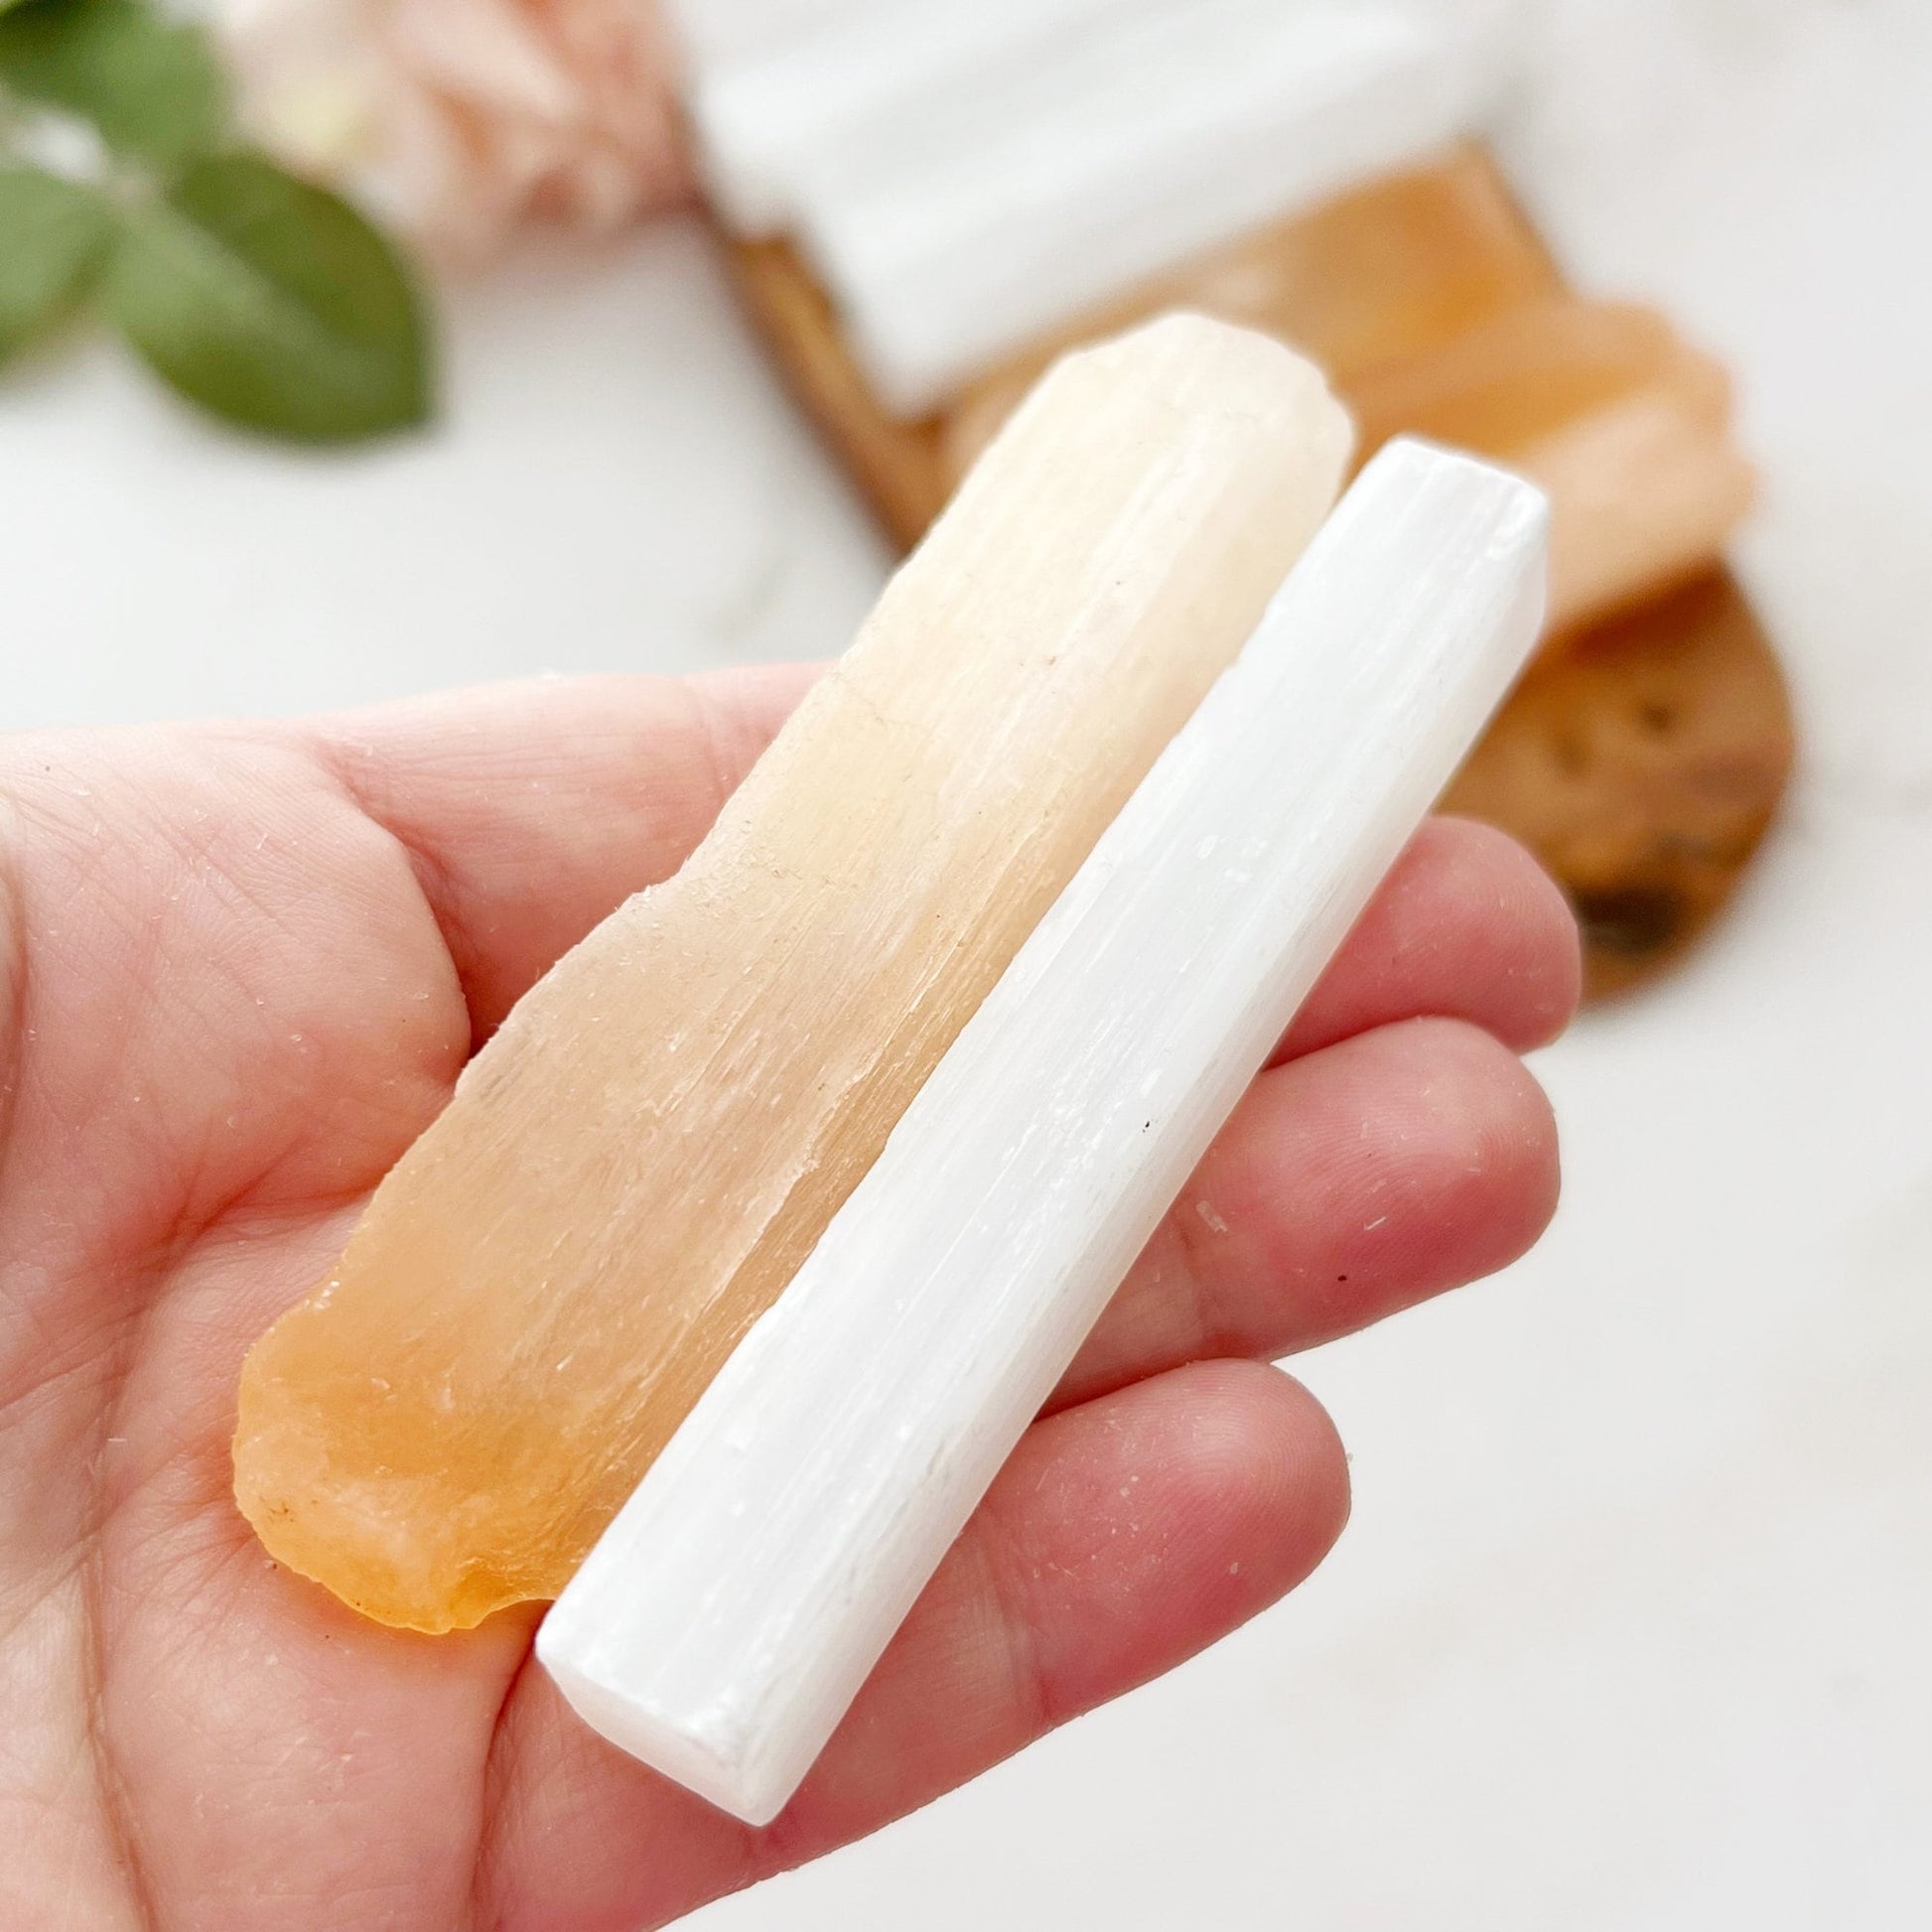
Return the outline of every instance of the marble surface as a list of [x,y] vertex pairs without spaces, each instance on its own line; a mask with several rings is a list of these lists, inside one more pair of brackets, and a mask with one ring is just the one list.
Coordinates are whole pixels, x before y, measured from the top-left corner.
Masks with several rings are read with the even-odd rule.
[[0,682],[0,729],[224,713],[269,714],[363,703],[426,689],[544,672],[695,669],[737,661],[824,656],[844,647],[890,565],[885,546],[761,362],[697,223],[673,220],[597,254],[543,243],[443,302],[445,410],[432,433],[369,451],[322,455],[263,446],[191,419],[111,341],[40,362],[0,386],[0,524],[6,675]]
[[[1729,926],[1682,979],[1585,1025],[1540,1060],[1567,1132],[1568,1197],[1550,1241],[1509,1275],[1296,1365],[1334,1410],[1354,1449],[1356,1516],[1334,1559],[1301,1594],[1214,1652],[864,1846],[700,1916],[706,1932],[966,1927],[1479,1932],[1889,1932],[1924,1921],[1932,1863],[1932,1133],[1922,1095],[1932,1048],[1932,11],[1919,0],[1558,0],[1538,16],[1531,75],[1503,136],[1514,171],[1587,286],[1654,296],[1735,363],[1768,489],[1740,559],[1791,656],[1809,751],[1795,805]],[[536,252],[451,306],[450,411],[435,437],[373,457],[326,461],[268,454],[187,425],[103,347],[0,389],[1,725],[302,708],[536,669],[682,666],[835,649],[879,583],[884,553],[750,348],[698,234],[671,225],[598,260]]]

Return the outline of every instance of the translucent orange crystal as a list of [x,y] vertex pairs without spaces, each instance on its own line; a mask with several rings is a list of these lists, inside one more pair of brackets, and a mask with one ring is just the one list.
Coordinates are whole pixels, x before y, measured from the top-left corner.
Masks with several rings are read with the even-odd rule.
[[1550,626],[1560,631],[1611,614],[1708,567],[1750,504],[1754,479],[1730,437],[1730,388],[1722,365],[1683,343],[1662,317],[1644,308],[1556,297],[1515,308],[1424,355],[1344,384],[1360,428],[1364,458],[1395,434],[1415,433],[1503,462],[1540,483],[1551,496],[1554,515]]
[[784,1286],[938,1058],[1215,675],[1230,661],[1331,501],[1347,460],[1348,424],[1312,368],[1273,342],[1195,318],[1173,318],[1060,365],[1020,413],[884,598],[857,644],[779,736],[678,878],[631,900],[551,971],[467,1070],[447,1110],[380,1186],[335,1272],[256,1345],[243,1368],[235,1449],[235,1495],[270,1551],[374,1618],[431,1632],[474,1624],[503,1604],[555,1595],[736,1342]]

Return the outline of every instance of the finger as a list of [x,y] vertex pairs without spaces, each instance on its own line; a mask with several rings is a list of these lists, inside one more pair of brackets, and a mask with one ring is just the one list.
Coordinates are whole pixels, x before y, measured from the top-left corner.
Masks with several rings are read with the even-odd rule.
[[443,695],[327,719],[307,728],[313,746],[362,809],[407,849],[462,980],[478,1037],[490,1032],[518,997],[564,952],[633,893],[675,873],[817,673],[808,666],[773,666],[682,679],[639,676],[538,681]]
[[1562,892],[1523,847],[1500,831],[1474,821],[1443,817],[1429,821],[1414,839],[1292,1026],[1276,1058],[1306,1053],[1374,1027],[1424,1014],[1466,1020],[1521,1052],[1549,1043],[1573,1019],[1582,989],[1581,945],[1576,919]]
[[1143,1254],[1073,1366],[1055,1402],[1077,1402],[1187,1360],[1214,1357],[1273,1359],[1359,1328],[1417,1302],[1496,1271],[1528,1249],[1550,1220],[1560,1187],[1556,1130],[1548,1101],[1520,1061],[1488,1035],[1464,1022],[1421,1020],[1365,1034],[1269,1071],[1257,1082]]
[[1330,1424],[1310,1396],[1272,1369],[1215,1363],[1184,1370],[1039,1424],[1029,1434],[916,1606],[797,1799],[762,1833],[741,1826],[628,1760],[576,1722],[542,1675],[526,1670],[506,1706],[490,1767],[497,1825],[483,1865],[483,1919],[507,1932],[563,1923],[586,1931],[663,1923],[716,1895],[861,1835],[971,1777],[1051,1727],[1176,1664],[1292,1589],[1327,1552],[1346,1515],[1346,1466]]

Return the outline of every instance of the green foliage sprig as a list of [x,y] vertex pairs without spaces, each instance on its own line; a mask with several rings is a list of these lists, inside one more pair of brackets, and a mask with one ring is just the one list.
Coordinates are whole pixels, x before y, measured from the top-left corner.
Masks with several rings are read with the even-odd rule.
[[[231,423],[291,440],[316,443],[357,440],[422,422],[432,407],[431,344],[423,298],[394,246],[342,198],[291,175],[235,139],[226,78],[204,31],[141,0],[0,0],[0,365],[87,311],[106,318],[166,383],[201,408]],[[71,133],[75,121],[92,129],[93,166],[59,173],[33,159],[51,129]]]

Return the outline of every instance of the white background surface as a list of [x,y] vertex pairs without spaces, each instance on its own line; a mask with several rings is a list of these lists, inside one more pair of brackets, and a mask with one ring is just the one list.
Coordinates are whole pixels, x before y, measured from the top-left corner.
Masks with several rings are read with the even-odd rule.
[[[1932,8],[1918,0],[1557,0],[1503,140],[1516,174],[1587,287],[1653,296],[1735,364],[1768,491],[1741,560],[1793,662],[1809,759],[1792,814],[1729,928],[1672,987],[1587,1023],[1540,1063],[1567,1131],[1568,1197],[1552,1239],[1511,1275],[1299,1364],[1352,1442],[1357,1513],[1332,1563],[1299,1596],[1205,1658],[866,1845],[702,1916],[706,1932],[1309,1926],[1328,1932],[1892,1932],[1932,1922],[1932,1133],[1926,961],[1932,948]],[[330,705],[536,669],[675,667],[837,649],[871,599],[885,555],[754,354],[697,233],[671,225],[596,260],[539,250],[450,304],[449,411],[433,438],[378,455],[326,461],[261,451],[187,423],[103,346],[0,389],[0,726]]]

